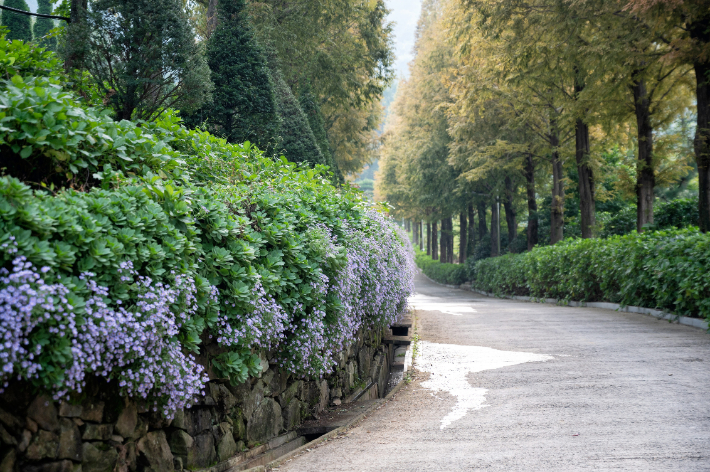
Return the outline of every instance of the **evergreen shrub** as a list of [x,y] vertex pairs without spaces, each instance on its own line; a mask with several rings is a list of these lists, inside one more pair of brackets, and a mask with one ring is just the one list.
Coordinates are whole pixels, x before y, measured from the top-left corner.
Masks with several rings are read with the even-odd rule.
[[417,265],[423,272],[426,276],[439,283],[453,285],[459,285],[467,281],[467,274],[465,265],[461,264],[443,263],[433,259],[425,253],[417,249],[416,254],[415,261]]
[[679,315],[710,318],[710,279],[707,272],[710,267],[710,235],[699,232],[697,228],[692,228],[652,231],[616,236],[605,239],[569,239],[553,246],[539,247],[522,254],[513,254],[482,260],[468,266],[468,276],[475,288],[493,293],[583,301],[606,301],[666,310]]
[[274,88],[277,111],[280,119],[279,138],[277,151],[284,154],[289,161],[300,163],[308,163],[312,166],[327,164],[325,159],[319,147],[312,129],[306,116],[301,108],[298,100],[285,80],[282,73],[275,63],[277,59],[271,59],[270,70]]
[[672,200],[658,204],[654,210],[654,227],[659,229],[674,228],[683,228],[699,225],[699,212],[697,199],[686,198]]
[[[684,228],[698,225],[699,221],[698,205],[696,199],[678,199],[657,203],[654,208],[654,223],[647,228],[651,230],[658,229]],[[628,234],[636,230],[637,214],[636,206],[632,205],[624,208],[615,214],[601,213],[598,221],[602,226],[601,237]]]

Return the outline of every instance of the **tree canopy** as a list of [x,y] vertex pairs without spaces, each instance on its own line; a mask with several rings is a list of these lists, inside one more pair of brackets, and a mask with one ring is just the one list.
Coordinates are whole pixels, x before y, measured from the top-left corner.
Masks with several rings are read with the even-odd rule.
[[114,106],[119,119],[152,119],[167,108],[176,107],[186,112],[192,111],[209,100],[211,89],[210,72],[200,45],[196,43],[182,6],[173,0],[148,0],[137,2],[126,0],[95,0],[89,4],[88,18],[90,50],[85,63],[96,84]]
[[[378,193],[394,205],[397,216],[436,222],[456,213],[472,227],[475,212],[484,217],[479,223],[483,230],[498,223],[498,204],[505,214],[506,244],[520,248],[515,239],[527,240],[526,247],[557,242],[568,236],[593,237],[603,234],[620,208],[634,207],[637,230],[655,226],[654,209],[658,199],[699,194],[699,209],[703,213],[705,141],[702,107],[707,75],[696,72],[710,61],[702,35],[687,31],[697,23],[707,35],[709,25],[702,1],[684,4],[685,14],[670,14],[671,2],[633,2],[619,4],[600,0],[569,2],[562,0],[428,0],[423,2],[410,78],[401,82],[386,126],[381,153]],[[696,119],[695,151],[688,143]]]

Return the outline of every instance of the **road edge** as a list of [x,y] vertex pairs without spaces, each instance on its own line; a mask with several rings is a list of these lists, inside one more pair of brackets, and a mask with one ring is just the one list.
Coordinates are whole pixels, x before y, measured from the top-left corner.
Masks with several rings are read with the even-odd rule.
[[407,382],[403,379],[381,400],[372,404],[363,412],[354,418],[347,424],[327,433],[320,437],[304,445],[265,465],[247,469],[243,472],[265,472],[277,468],[287,461],[306,452],[310,452],[310,449],[337,436],[358,425],[369,414],[389,402],[403,387]]
[[465,290],[489,297],[503,299],[510,299],[520,301],[551,304],[561,306],[598,308],[621,312],[649,315],[661,320],[665,320],[679,324],[708,331],[710,328],[709,322],[699,318],[693,318],[674,314],[655,309],[633,306],[623,306],[619,304],[610,302],[589,302],[569,301],[551,298],[549,299],[537,299],[533,297],[521,296],[511,296],[507,295],[499,296],[489,292],[475,289],[465,284],[459,286],[439,283],[430,278],[420,270],[421,275],[431,282],[437,285],[455,289]]

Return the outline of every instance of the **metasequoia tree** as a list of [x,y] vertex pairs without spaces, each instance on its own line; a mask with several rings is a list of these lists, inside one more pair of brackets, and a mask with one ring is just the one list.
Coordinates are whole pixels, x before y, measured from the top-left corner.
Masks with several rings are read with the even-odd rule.
[[[602,232],[609,216],[597,220],[597,204],[605,212],[636,201],[638,232],[653,224],[653,207],[658,185],[665,189],[676,180],[690,180],[681,145],[672,143],[683,138],[677,122],[693,112],[692,72],[707,63],[704,35],[707,16],[700,6],[708,0],[684,3],[682,18],[667,14],[670,3],[648,0],[647,4],[620,4],[598,0],[431,0],[423,2],[410,78],[402,83],[392,109],[381,152],[380,193],[395,202],[395,212],[414,219],[424,218],[442,229],[439,241],[442,262],[449,259],[450,214],[457,215],[462,239],[459,255],[470,254],[472,234],[482,240],[487,233],[490,215],[490,254],[522,249],[518,237],[527,237],[527,249],[547,241],[539,236],[541,224],[548,225],[551,244],[568,235],[590,238]],[[698,129],[695,140],[696,162],[703,173],[704,130],[709,126],[703,121],[705,74],[697,78]],[[508,247],[498,247],[500,220],[507,228]],[[528,221],[526,235],[518,233],[518,220]],[[701,210],[705,190],[701,177]],[[479,242],[477,257],[484,255]],[[473,227],[478,212],[478,231]]]
[[[589,151],[589,124],[591,102],[584,98],[591,94],[585,59],[579,55],[579,45],[584,43],[585,20],[578,17],[567,3],[561,0],[544,0],[521,2],[505,0],[497,2],[465,0],[459,15],[469,18],[469,22],[456,21],[461,38],[480,36],[476,44],[490,43],[488,54],[494,50],[500,63],[489,63],[484,56],[483,68],[490,68],[497,85],[505,86],[503,93],[510,91],[505,97],[516,110],[517,119],[531,128],[537,123],[534,131],[547,142],[555,180],[553,202],[552,241],[556,242],[562,238],[564,203],[564,190],[561,184],[563,158],[560,154],[560,146],[566,144],[568,130],[573,129],[575,146],[574,153],[578,178],[578,193],[580,204],[580,224],[583,237],[592,237],[595,224],[595,187],[592,157]],[[471,54],[471,46],[463,48],[464,53]]]
[[695,76],[695,97],[697,109],[697,118],[694,142],[695,159],[697,163],[699,191],[698,200],[701,231],[710,231],[710,1],[706,0],[629,0],[624,9],[642,17],[653,34],[669,42],[669,47],[663,59],[670,62],[692,66]]
[[[451,92],[455,99],[449,110],[454,140],[452,144],[452,159],[469,181],[487,185],[497,195],[503,195],[506,175],[510,174],[512,179],[525,179],[528,196],[528,244],[530,248],[538,242],[537,205],[535,198],[535,173],[542,163],[549,164],[552,170],[551,229],[550,241],[554,244],[563,238],[564,196],[563,150],[572,136],[571,120],[563,120],[564,98],[560,90],[564,85],[564,80],[545,76],[545,68],[555,68],[554,53],[548,48],[542,48],[538,53],[538,61],[548,66],[538,66],[525,75],[518,72],[523,66],[519,65],[509,42],[489,39],[490,33],[478,26],[479,11],[454,5],[447,22],[456,46],[456,72],[451,84]],[[505,193],[512,194],[508,183]],[[508,236],[514,237],[512,230]],[[482,232],[486,226],[480,226]]]
[[645,226],[653,223],[653,210],[656,181],[664,156],[654,152],[654,131],[671,123],[686,109],[691,105],[689,98],[690,67],[677,62],[662,60],[671,50],[672,38],[668,32],[656,31],[641,17],[615,4],[599,0],[587,0],[574,10],[574,14],[585,19],[584,28],[581,34],[578,48],[588,70],[593,70],[587,75],[593,92],[585,97],[587,102],[594,103],[602,122],[607,125],[627,121],[630,114],[635,122],[637,151],[635,193],[637,206],[637,231],[642,231]]

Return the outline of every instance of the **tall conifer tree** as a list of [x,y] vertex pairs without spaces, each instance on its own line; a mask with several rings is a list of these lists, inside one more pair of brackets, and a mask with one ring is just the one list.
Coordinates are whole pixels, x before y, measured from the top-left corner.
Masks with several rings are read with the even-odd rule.
[[309,85],[302,87],[299,96],[299,101],[301,108],[306,116],[319,148],[323,156],[325,164],[329,166],[337,181],[343,182],[343,178],[333,157],[330,149],[330,145],[325,128],[323,115],[317,102],[317,99],[311,90]]
[[[53,19],[37,17],[33,26],[34,39],[39,42],[41,46],[53,51],[56,50],[57,43],[56,38],[48,38],[46,37],[55,26]],[[52,12],[52,6],[49,0],[38,0],[38,8],[37,13],[41,14],[50,15]]]
[[294,162],[306,162],[312,165],[321,164],[327,164],[320,150],[313,132],[310,127],[308,120],[300,106],[299,102],[286,82],[278,66],[276,57],[272,55],[269,59],[269,67],[275,88],[276,108],[280,119],[279,140],[277,152],[283,152],[288,160]]
[[177,108],[188,111],[196,109],[209,100],[212,87],[209,69],[202,50],[196,42],[181,2],[173,0],[93,0],[89,5],[87,24],[92,33],[88,35],[90,52],[85,63],[97,85],[110,98],[119,119],[151,119],[167,108]]
[[244,0],[222,0],[218,2],[216,28],[209,38],[207,48],[207,56],[213,82],[215,86],[212,103],[203,107],[200,111],[187,117],[188,123],[198,124],[206,121],[209,129],[215,133],[223,136],[231,142],[238,143],[249,141],[266,150],[273,149],[279,125],[273,86],[265,55],[255,39],[244,12],[245,4]]
[[[30,16],[6,10],[2,10],[2,26],[8,27],[9,31],[7,35],[7,39],[12,40],[32,41],[32,33]],[[5,6],[20,10],[29,11],[29,7],[25,0],[5,0],[3,4]]]

